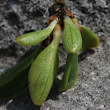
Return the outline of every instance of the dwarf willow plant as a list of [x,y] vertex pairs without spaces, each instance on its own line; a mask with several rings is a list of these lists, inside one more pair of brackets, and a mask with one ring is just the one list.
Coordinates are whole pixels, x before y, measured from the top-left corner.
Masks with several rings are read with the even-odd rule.
[[41,105],[46,99],[50,91],[57,74],[58,70],[59,59],[58,54],[58,48],[61,35],[62,31],[62,29],[64,29],[62,37],[63,46],[65,50],[68,54],[67,55],[66,66],[64,72],[64,74],[59,86],[59,91],[61,92],[66,90],[72,87],[75,83],[77,79],[78,73],[78,57],[77,52],[80,50],[85,51],[88,49],[96,47],[99,45],[99,40],[97,36],[91,31],[86,27],[79,25],[78,20],[74,16],[65,6],[65,2],[61,0],[57,0],[52,6],[49,10],[50,14],[50,18],[47,21],[48,26],[46,29],[29,33],[20,36],[16,38],[16,42],[20,45],[25,46],[30,46],[35,45],[41,42],[42,42],[42,45],[37,48],[32,54],[20,63],[16,65],[12,68],[4,73],[4,74],[0,75],[0,99],[9,99],[14,98],[22,94],[29,86],[29,90],[30,94],[32,100],[35,105]]

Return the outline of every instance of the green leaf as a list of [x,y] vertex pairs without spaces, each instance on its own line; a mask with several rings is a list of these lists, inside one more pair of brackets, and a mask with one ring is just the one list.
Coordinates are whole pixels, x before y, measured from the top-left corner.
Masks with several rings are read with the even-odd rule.
[[72,87],[75,83],[77,79],[78,73],[78,58],[77,53],[68,53],[67,60],[66,61],[66,65],[63,77],[59,87],[59,91],[61,92],[66,90]]
[[8,83],[4,85],[0,86],[0,100],[3,100],[15,98],[25,92],[28,88],[28,76],[29,66],[27,69],[23,71],[14,79]]
[[32,54],[20,63],[15,66],[0,76],[0,99],[9,99],[14,98],[20,95],[27,90],[28,86],[28,75],[29,69],[31,64],[35,58],[39,53],[41,50],[41,46],[35,50]]
[[80,28],[81,26],[82,34],[81,32],[83,42],[82,43],[82,51],[85,51],[87,49],[93,48],[98,46],[99,44],[99,40],[97,36],[90,30],[86,27],[81,25]]
[[64,49],[69,53],[77,53],[80,49],[82,45],[82,38],[79,30],[75,24],[74,24],[70,18],[71,17],[65,16],[64,19],[64,30],[62,38],[63,44]]
[[35,45],[43,41],[44,40],[50,35],[58,21],[56,18],[55,20],[51,22],[47,28],[42,30],[29,33],[25,34],[20,36],[15,39],[18,44],[24,46],[30,46]]
[[50,45],[48,46],[40,53],[31,66],[29,73],[29,78],[28,76],[29,84],[29,89],[30,95],[32,100],[35,105],[41,105],[46,99],[49,93],[52,86],[54,80],[56,76],[56,74],[58,70],[58,65],[59,61],[58,58],[58,47],[61,34],[61,30],[59,29],[55,29],[53,32],[53,39]]
[[41,50],[41,46],[35,50],[31,55],[21,62],[16,65],[10,69],[6,71],[6,72],[1,75],[0,76],[0,86],[4,85],[12,80],[16,77],[23,71],[28,67],[29,67],[35,58],[39,53]]

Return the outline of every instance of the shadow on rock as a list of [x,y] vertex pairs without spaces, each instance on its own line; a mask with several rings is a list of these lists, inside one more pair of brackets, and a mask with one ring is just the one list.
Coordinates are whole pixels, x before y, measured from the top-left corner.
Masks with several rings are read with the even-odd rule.
[[7,110],[40,110],[40,106],[38,106],[34,105],[32,101],[31,100],[30,96],[29,95],[29,91],[25,92],[24,94],[17,98],[11,100],[13,101],[8,104],[7,104],[6,108],[7,106]]
[[7,104],[9,100],[0,100],[0,107]]
[[96,50],[90,49],[89,49],[86,51],[81,53],[78,57],[78,63],[82,61],[88,57],[89,57],[96,52],[94,51]]
[[47,100],[50,99],[54,100],[58,100],[58,97],[57,97],[60,93],[58,90],[59,85],[60,81],[57,79],[56,79],[49,94]]

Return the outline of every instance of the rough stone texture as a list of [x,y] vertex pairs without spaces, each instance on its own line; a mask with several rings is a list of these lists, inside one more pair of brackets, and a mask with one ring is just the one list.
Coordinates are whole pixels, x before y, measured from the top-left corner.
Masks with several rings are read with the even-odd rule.
[[[79,54],[79,67],[78,78],[76,84],[70,89],[64,92],[60,93],[58,91],[59,80],[56,80],[50,93],[46,101],[42,105],[41,107],[35,106],[32,102],[29,95],[28,91],[18,98],[6,101],[0,101],[0,110],[110,110],[110,1],[108,0],[65,0],[66,3],[69,10],[79,19],[79,23],[86,26],[92,30],[93,32],[97,34],[100,40],[100,45],[98,48],[90,50],[83,54]],[[54,1],[45,0],[0,0],[0,74],[1,74],[8,69],[13,66],[28,55],[32,52],[35,46],[31,47],[26,47],[20,46],[16,43],[14,39],[18,36],[24,33],[29,32],[36,30],[40,30],[46,27],[46,21],[49,17],[48,8],[52,5]],[[64,70],[66,58],[67,53],[63,49],[62,43],[60,43],[59,50],[60,59],[59,70],[59,74],[62,74]]]

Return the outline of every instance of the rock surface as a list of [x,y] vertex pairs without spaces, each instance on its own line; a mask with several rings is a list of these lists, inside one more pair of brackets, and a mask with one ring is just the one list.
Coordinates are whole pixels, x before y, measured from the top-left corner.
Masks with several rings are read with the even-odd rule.
[[[110,1],[108,0],[65,0],[67,6],[79,21],[80,24],[84,25],[90,29],[99,37],[100,41],[100,45],[95,49],[89,50],[83,54],[79,54],[79,67],[78,78],[76,84],[70,89],[64,92],[60,93],[57,91],[59,83],[57,79],[46,101],[42,105],[41,107],[35,106],[32,102],[29,95],[28,91],[18,98],[6,101],[0,101],[0,110],[110,110]],[[40,30],[46,27],[46,22],[49,17],[48,9],[54,2],[54,0],[51,1],[47,0],[10,0],[0,0],[0,74],[1,74],[8,69],[16,64],[22,59],[29,55],[35,48],[35,46],[31,47],[26,47],[20,46],[16,43],[14,39],[18,36],[24,33],[29,32],[36,30]],[[60,62],[59,67],[59,74],[63,73],[65,65],[66,57],[66,53],[61,43],[59,47]]]

